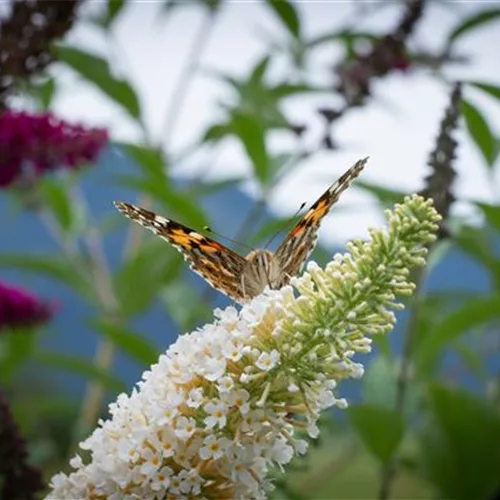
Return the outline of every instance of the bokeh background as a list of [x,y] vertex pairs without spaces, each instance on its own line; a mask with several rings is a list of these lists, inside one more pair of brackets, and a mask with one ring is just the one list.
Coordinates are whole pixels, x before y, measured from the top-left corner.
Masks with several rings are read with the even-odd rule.
[[190,271],[175,250],[116,213],[111,201],[118,199],[140,203],[199,230],[206,226],[237,243],[221,241],[241,252],[263,244],[278,231],[287,229],[303,201],[310,204],[358,158],[371,156],[367,169],[323,223],[314,259],[323,264],[350,239],[366,236],[368,227],[383,222],[383,209],[413,191],[432,196],[445,219],[440,239],[431,249],[429,267],[416,277],[418,292],[398,316],[398,327],[365,358],[366,377],[340,387],[352,409],[326,416],[318,445],[287,474],[277,473],[275,498],[490,498],[500,497],[499,335],[500,297],[500,181],[498,171],[500,108],[500,4],[493,2],[398,1],[384,2],[330,1],[239,1],[43,0],[30,2],[3,2],[0,6],[0,406],[0,484],[5,498],[38,498],[52,473],[67,468],[67,460],[119,392],[129,392],[142,373],[179,335],[211,319],[213,309],[231,303]]

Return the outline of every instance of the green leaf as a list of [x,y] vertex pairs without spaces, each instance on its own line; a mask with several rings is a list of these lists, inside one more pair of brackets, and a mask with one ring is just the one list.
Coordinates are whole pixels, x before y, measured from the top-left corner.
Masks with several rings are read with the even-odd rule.
[[164,242],[155,240],[141,246],[140,251],[127,261],[115,275],[114,280],[115,290],[117,291],[118,299],[126,316],[131,317],[144,311],[150,306],[164,286],[176,277],[182,270],[181,257],[177,250],[171,248]]
[[382,186],[373,184],[368,182],[357,179],[355,184],[357,188],[358,187],[367,191],[376,197],[380,203],[384,206],[392,207],[396,203],[398,203],[409,193],[401,191],[388,189]]
[[113,23],[122,11],[126,4],[126,0],[107,0],[105,12],[99,23],[106,29],[109,29]]
[[164,155],[159,149],[143,145],[128,143],[116,143],[116,146],[123,150],[130,158],[134,160],[139,167],[142,167],[146,173],[162,182],[166,184],[169,183],[169,179],[167,175],[167,167]]
[[500,87],[490,84],[482,82],[472,81],[468,81],[467,84],[480,90],[484,92],[497,99],[500,99]]
[[477,377],[483,381],[483,382],[487,382],[488,377],[487,368],[485,364],[483,355],[462,342],[454,342],[452,346],[461,359],[465,367]]
[[290,96],[302,93],[311,93],[324,92],[328,90],[319,87],[315,87],[310,85],[304,84],[281,83],[274,86],[269,89],[272,96],[277,99],[281,99]]
[[421,449],[423,469],[429,479],[439,490],[438,498],[447,498],[461,500],[468,500],[472,498],[490,498],[494,490],[500,486],[498,467],[500,460],[500,419],[494,407],[490,406],[482,399],[459,389],[451,389],[443,386],[435,385],[430,388],[430,409],[433,419],[424,430]]
[[35,355],[36,360],[49,366],[71,372],[82,376],[86,379],[94,380],[100,383],[110,391],[117,393],[122,392],[126,390],[126,385],[107,371],[82,358],[58,353],[40,352]]
[[451,32],[448,36],[448,45],[455,41],[460,37],[472,30],[484,24],[494,20],[500,16],[500,9],[497,8],[489,10],[484,10],[478,13],[475,13],[471,16],[460,22]]
[[45,111],[49,110],[51,106],[54,96],[56,92],[56,83],[54,78],[48,76],[43,82],[37,83],[32,83],[29,85],[28,90],[33,96],[37,102],[37,106],[40,110]]
[[123,176],[115,176],[116,183],[137,190],[141,193],[147,194],[159,202],[162,206],[161,211],[166,211],[166,215],[173,217],[186,224],[191,226],[195,229],[209,225],[208,220],[204,213],[194,201],[189,198],[177,188],[171,186],[166,183],[158,182],[158,180],[152,177],[139,178],[134,176]]
[[342,29],[342,30],[331,33],[326,33],[315,37],[306,42],[307,48],[313,48],[332,41],[340,41],[347,45],[351,45],[357,41],[365,41],[374,43],[379,39],[379,35],[369,32],[356,32],[349,30]]
[[481,202],[475,202],[476,206],[481,210],[487,222],[490,226],[500,232],[500,206],[496,205],[493,205]]
[[462,99],[461,106],[461,112],[465,120],[468,131],[471,137],[480,151],[488,166],[491,167],[494,163],[498,155],[497,140],[483,116],[476,107],[466,100]]
[[415,359],[422,374],[430,374],[439,354],[443,352],[449,345],[454,340],[474,328],[488,324],[492,319],[500,317],[500,295],[491,295],[470,300],[460,307],[447,315],[439,324],[434,327],[418,346]]
[[240,185],[246,179],[243,177],[235,177],[231,178],[213,181],[205,181],[190,187],[189,190],[189,195],[194,199],[199,199],[205,196],[209,196],[222,190],[230,188],[234,188]]
[[[261,84],[264,78],[270,63],[270,57],[266,55],[258,62],[252,71],[250,76],[249,83],[250,86],[254,85],[256,86]],[[232,83],[238,88],[241,88],[241,85],[237,82]]]
[[42,194],[44,203],[49,209],[57,221],[63,233],[73,235],[77,234],[84,228],[86,221],[86,214],[83,206],[74,200],[71,195],[71,187],[69,182],[64,182],[67,180],[60,177],[56,178],[46,177],[40,180],[39,187],[40,193]]
[[464,225],[453,234],[454,242],[465,252],[474,259],[489,272],[494,284],[500,289],[500,262],[497,260],[492,242],[489,233],[480,228]]
[[57,58],[73,69],[88,81],[94,84],[105,94],[127,111],[132,118],[139,121],[141,116],[140,104],[136,94],[132,87],[128,82],[113,75],[111,70],[107,61],[99,56],[75,47],[71,47],[66,45],[58,45],[56,48]]
[[367,449],[382,463],[387,463],[398,447],[404,435],[405,424],[400,413],[389,409],[372,405],[357,405],[349,408],[348,411],[349,418],[351,423],[357,431]]
[[247,154],[251,160],[255,175],[263,187],[268,183],[270,176],[270,168],[264,129],[261,123],[257,121],[254,117],[235,112],[232,117],[232,124],[235,133],[240,139],[245,149]]
[[218,123],[210,126],[205,132],[202,137],[202,142],[218,142],[232,132],[230,128],[226,123]]
[[158,350],[152,343],[139,333],[131,330],[120,325],[113,324],[103,320],[92,322],[93,326],[110,340],[130,357],[139,363],[145,366],[149,366],[157,361],[159,354]]
[[192,330],[196,325],[209,320],[211,313],[211,309],[210,305],[193,286],[188,284],[185,280],[179,280],[174,284],[163,288],[161,295],[161,299],[169,314],[177,323],[180,329],[186,331]]
[[282,23],[287,29],[293,37],[298,38],[300,37],[300,18],[294,6],[290,1],[286,0],[268,0],[268,4],[270,7],[280,19]]
[[37,337],[32,328],[23,327],[11,329],[6,332],[1,330],[2,337],[0,339],[0,379],[7,385],[13,375],[29,357],[33,353]]
[[88,282],[84,279],[80,273],[75,271],[74,267],[64,260],[59,256],[49,255],[31,255],[19,253],[15,254],[0,253],[0,268],[10,269],[14,268],[31,273],[42,275],[49,277],[65,284],[75,289],[88,298],[92,297],[92,293]]

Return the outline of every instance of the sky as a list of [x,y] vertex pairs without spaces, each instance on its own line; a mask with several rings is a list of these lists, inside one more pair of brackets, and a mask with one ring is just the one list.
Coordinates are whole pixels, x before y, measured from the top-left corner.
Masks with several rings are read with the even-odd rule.
[[[94,51],[109,58],[114,69],[133,83],[140,97],[147,126],[153,140],[168,145],[172,151],[181,151],[198,139],[208,125],[222,116],[218,102],[232,99],[226,88],[213,75],[214,71],[243,77],[266,50],[270,39],[284,40],[286,34],[269,9],[260,1],[227,1],[197,53],[200,59],[200,69],[187,88],[178,118],[169,132],[166,121],[172,106],[180,102],[174,95],[181,74],[192,61],[193,46],[201,31],[207,28],[205,11],[193,2],[176,9],[167,17],[161,14],[162,2],[137,0],[129,3],[108,37],[88,23],[80,23],[67,39],[68,43]],[[448,87],[428,72],[419,71],[406,74],[397,73],[376,83],[370,105],[353,111],[336,126],[336,137],[342,148],[332,152],[320,152],[305,162],[276,189],[270,201],[270,208],[280,216],[292,215],[303,201],[312,202],[357,159],[370,155],[369,165],[363,175],[363,180],[402,190],[417,191],[422,187],[423,178],[428,172],[426,162],[448,99]],[[62,83],[54,109],[66,118],[109,128],[114,139],[135,141],[139,138],[138,131],[121,110],[83,82],[71,71],[56,67],[54,71]],[[401,11],[398,2],[385,2],[382,9],[372,10],[368,1],[366,14],[353,16],[353,1],[308,1],[294,2],[301,13],[305,35],[311,36],[335,30],[349,22],[357,28],[384,32],[397,24]],[[472,64],[451,66],[446,77],[484,81],[500,85],[500,66],[498,62],[499,22],[492,23],[463,37],[457,47],[459,53],[470,58]],[[381,215],[372,198],[361,190],[352,189],[343,196],[339,209],[325,220],[321,236],[326,244],[340,243],[350,238],[366,235],[366,227],[380,223]],[[431,50],[441,47],[448,33],[468,13],[484,8],[491,8],[495,3],[475,0],[467,2],[434,2],[417,29],[414,46]],[[202,151],[176,166],[174,171],[183,176],[192,175],[207,167],[211,176],[217,178],[250,175],[251,167],[237,141],[227,141],[220,147]],[[488,179],[481,157],[462,129],[458,135],[460,142],[456,191],[461,199],[495,201],[495,191]],[[292,99],[285,108],[288,117],[312,125],[304,141],[314,144],[318,137],[319,123],[315,110],[318,106],[335,102],[329,97]],[[328,81],[328,67],[336,58],[335,47],[331,45],[315,55],[310,76],[319,83]],[[496,131],[500,126],[500,103],[468,90],[465,96],[482,108]],[[475,218],[470,204],[461,201],[455,208],[457,214]],[[279,136],[271,144],[276,152],[290,143]],[[87,7],[87,16],[98,10],[103,2],[93,1]],[[255,195],[256,185],[250,180],[241,187],[250,194]],[[286,67],[278,61],[276,75],[286,75]]]

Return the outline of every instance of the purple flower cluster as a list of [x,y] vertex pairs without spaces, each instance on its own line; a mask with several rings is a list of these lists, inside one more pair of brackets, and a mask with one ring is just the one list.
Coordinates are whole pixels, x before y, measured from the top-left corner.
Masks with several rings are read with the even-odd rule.
[[0,114],[0,188],[9,186],[28,173],[35,177],[57,168],[75,168],[84,162],[94,162],[109,139],[106,129],[88,128],[83,126],[70,124],[48,113],[35,115],[24,112],[7,111]]
[[42,473],[39,469],[29,464],[29,459],[26,441],[21,434],[18,426],[14,420],[8,401],[5,395],[0,390],[0,498],[5,499],[33,500],[39,497],[39,493],[43,488]]
[[5,328],[11,327],[28,326],[34,326],[42,324],[50,320],[55,310],[55,304],[43,301],[39,299],[30,293],[20,288],[12,286],[0,281],[0,331]]

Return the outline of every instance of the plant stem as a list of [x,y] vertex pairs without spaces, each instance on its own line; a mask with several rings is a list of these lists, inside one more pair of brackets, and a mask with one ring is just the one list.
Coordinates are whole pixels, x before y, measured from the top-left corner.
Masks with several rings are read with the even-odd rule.
[[[416,286],[414,295],[412,299],[413,305],[410,310],[408,324],[404,339],[401,362],[396,381],[396,389],[394,410],[398,414],[403,414],[405,409],[407,391],[411,376],[412,360],[412,355],[416,337],[419,314],[419,302],[422,291],[422,286],[425,276],[425,268],[419,268],[414,273],[414,282]],[[381,474],[381,481],[378,496],[378,500],[389,500],[392,486],[397,472],[398,457],[396,452],[386,465],[383,466]]]
[[[164,123],[162,128],[163,132],[161,137],[156,145],[154,146],[150,138],[146,137],[146,141],[151,147],[155,147],[162,155],[166,164],[167,156],[164,149],[164,144],[170,145],[171,138],[177,121],[180,117],[188,92],[189,84],[197,69],[204,50],[208,44],[208,40],[214,27],[214,22],[216,11],[207,10],[201,26],[195,38],[187,59],[187,63],[183,69],[179,77],[166,112]],[[125,247],[124,258],[127,259],[134,256],[141,244],[142,238],[145,233],[140,226],[136,224],[132,224],[130,228]],[[147,206],[150,202],[150,196],[144,195],[139,198],[138,204]],[[146,134],[146,127],[142,126],[143,130]]]
[[169,143],[185,102],[189,88],[189,84],[198,68],[203,52],[207,45],[208,40],[214,27],[215,14],[219,11],[207,9],[203,18],[201,26],[193,42],[192,46],[186,59],[187,63],[184,67],[179,77],[166,112],[164,124],[162,128],[162,141]]

